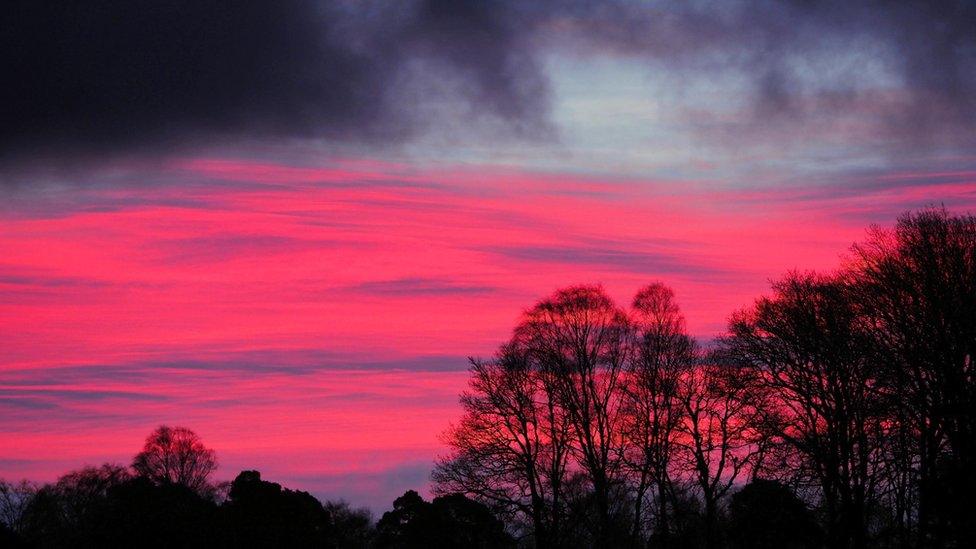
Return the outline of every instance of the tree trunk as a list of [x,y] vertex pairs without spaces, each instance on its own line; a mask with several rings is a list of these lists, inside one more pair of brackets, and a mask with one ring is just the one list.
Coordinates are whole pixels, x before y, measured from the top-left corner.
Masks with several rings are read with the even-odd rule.
[[670,531],[669,524],[669,520],[667,508],[667,487],[664,482],[658,482],[659,514],[658,531],[660,542],[660,547],[665,548],[669,545]]
[[717,520],[717,506],[713,497],[706,497],[705,506],[705,545],[706,549],[717,549],[719,545],[718,543]]

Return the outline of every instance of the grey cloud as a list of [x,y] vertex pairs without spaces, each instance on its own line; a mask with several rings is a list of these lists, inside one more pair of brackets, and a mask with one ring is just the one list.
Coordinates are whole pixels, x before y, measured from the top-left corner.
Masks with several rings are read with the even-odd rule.
[[[752,130],[761,134],[807,138],[811,129],[851,117],[867,118],[876,137],[888,143],[940,143],[958,147],[973,146],[976,110],[976,5],[966,1],[851,2],[840,0],[746,0],[705,3],[555,0],[545,2],[417,0],[406,2],[359,2],[348,0],[292,0],[252,2],[229,9],[214,0],[169,2],[102,0],[67,5],[50,1],[16,0],[4,5],[0,50],[6,85],[0,91],[0,159],[40,158],[59,161],[109,152],[150,150],[153,154],[189,143],[280,138],[318,138],[345,143],[396,143],[410,139],[437,118],[420,106],[426,99],[458,106],[461,118],[496,120],[518,136],[550,136],[548,83],[540,61],[544,53],[628,55],[646,59],[650,68],[701,78],[732,71],[747,83],[732,99],[753,107]],[[715,139],[741,138],[742,123],[712,130]]]
[[324,239],[300,238],[261,234],[246,234],[224,233],[197,237],[161,240],[152,243],[151,248],[158,256],[160,260],[167,264],[205,264],[237,259],[262,258],[278,253],[312,250],[329,250],[344,245],[343,241]]
[[684,93],[697,82],[709,82],[724,100],[743,109],[739,118],[729,121],[726,113],[711,111],[714,96],[686,111],[687,123],[702,125],[700,138],[737,147],[763,141],[783,145],[787,141],[837,138],[837,131],[858,131],[892,150],[923,146],[965,148],[976,146],[976,4],[963,0],[931,2],[925,0],[852,2],[844,0],[736,0],[708,2],[589,2],[567,0],[550,2],[547,9],[529,9],[546,43],[557,49],[589,55],[621,55],[645,60],[652,79],[673,79],[678,110],[686,108]]

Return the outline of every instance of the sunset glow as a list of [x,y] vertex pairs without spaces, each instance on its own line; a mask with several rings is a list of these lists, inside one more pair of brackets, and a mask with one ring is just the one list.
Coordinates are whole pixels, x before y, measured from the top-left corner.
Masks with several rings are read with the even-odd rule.
[[554,288],[580,281],[601,283],[623,302],[643,282],[665,280],[674,287],[694,334],[705,341],[721,333],[727,315],[768,289],[768,280],[787,270],[832,269],[869,223],[937,200],[963,209],[976,206],[976,173],[884,174],[869,181],[907,181],[895,187],[711,190],[706,182],[645,181],[466,167],[452,169],[389,165],[372,161],[334,161],[313,168],[223,159],[187,159],[153,171],[164,183],[140,184],[137,170],[112,187],[53,189],[31,200],[30,208],[7,209],[2,216],[0,277],[3,299],[0,328],[5,356],[1,383],[5,448],[0,458],[8,475],[50,479],[74,464],[128,459],[145,432],[161,422],[190,423],[218,449],[224,472],[253,466],[295,484],[377,505],[407,487],[425,483],[431,461],[441,450],[439,434],[456,413],[456,398],[465,383],[466,356],[488,356],[505,339],[522,309]]
[[[715,37],[690,25],[694,19],[678,9],[672,56],[648,39],[631,41],[623,20],[596,20],[575,12],[552,18],[518,10],[535,30],[460,47],[438,25],[408,47],[398,71],[355,57],[322,65],[339,76],[301,85],[331,90],[344,84],[353,99],[312,109],[305,94],[240,80],[258,91],[243,97],[229,91],[178,114],[190,120],[198,108],[217,109],[196,126],[160,107],[125,131],[94,126],[64,109],[4,131],[0,196],[0,477],[46,481],[82,464],[129,463],[149,431],[162,423],[191,426],[218,454],[220,480],[250,468],[287,485],[381,510],[407,488],[428,489],[432,461],[445,450],[441,434],[459,415],[458,396],[467,382],[468,357],[489,357],[508,337],[523,311],[559,287],[599,282],[621,304],[651,280],[672,286],[692,334],[706,344],[725,332],[729,315],[769,290],[769,282],[786,272],[834,269],[873,223],[890,226],[903,211],[938,204],[955,213],[976,210],[976,153],[969,110],[955,116],[953,99],[900,72],[901,55],[883,34],[856,35],[879,52],[873,61],[845,48],[834,71],[819,70],[838,45],[811,46],[806,58],[785,45],[780,63],[767,68],[749,44],[740,60]],[[364,86],[395,90],[403,97],[372,104]],[[776,69],[785,74],[780,105],[768,97]],[[344,35],[330,39],[356,53],[367,47]],[[932,101],[921,116],[907,117],[925,93]],[[274,101],[291,99],[296,108],[278,114]],[[525,49],[485,54],[497,42]],[[68,131],[73,126],[92,132],[91,142]],[[369,78],[348,67],[360,62]],[[798,42],[812,43],[801,26]],[[54,143],[35,155],[37,143]]]

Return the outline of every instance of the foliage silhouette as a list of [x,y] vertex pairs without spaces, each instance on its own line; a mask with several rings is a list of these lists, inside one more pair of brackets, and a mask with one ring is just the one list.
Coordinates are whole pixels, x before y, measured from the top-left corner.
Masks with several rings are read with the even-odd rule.
[[56,482],[38,488],[26,482],[14,485],[0,480],[0,546],[43,548],[82,547],[132,548],[209,547],[320,547],[340,549],[370,547],[374,535],[369,511],[351,508],[344,502],[321,503],[307,492],[288,490],[275,483],[264,481],[258,471],[242,471],[228,489],[225,500],[219,502],[220,486],[211,485],[208,478],[216,457],[189,429],[161,427],[151,435],[144,451],[157,453],[151,460],[137,457],[131,469],[115,464],[84,468],[64,474]]
[[195,432],[183,427],[170,427],[163,424],[150,434],[145,443],[144,449],[133,458],[132,469],[138,474],[157,484],[171,483],[181,485],[202,494],[211,488],[209,481],[210,475],[216,470],[217,464],[215,452],[204,445]]
[[760,479],[756,479],[731,496],[729,507],[729,515],[727,526],[731,548],[736,549],[811,549],[821,546],[822,536],[814,515],[789,487],[777,481]]
[[370,546],[374,535],[372,514],[366,509],[353,509],[345,501],[326,501],[323,506],[331,518],[332,534],[332,545],[337,549],[356,549]]
[[284,489],[278,484],[262,480],[259,471],[243,471],[233,480],[228,499],[221,508],[228,534],[227,540],[231,545],[241,547],[292,547],[301,548],[324,547],[330,539],[332,527],[329,513],[322,507],[321,503],[308,493]]
[[110,489],[105,500],[92,520],[95,530],[90,537],[95,547],[153,547],[157,548],[176,547],[197,547],[214,546],[218,539],[215,530],[217,509],[213,502],[204,498],[188,487],[172,483],[157,484],[143,477],[137,477]]
[[514,541],[504,528],[504,524],[492,514],[489,508],[462,495],[456,494],[436,497],[432,502],[426,502],[416,491],[410,490],[394,501],[393,510],[384,514],[377,524],[376,548],[405,549],[436,547],[447,549],[479,549],[515,547]]

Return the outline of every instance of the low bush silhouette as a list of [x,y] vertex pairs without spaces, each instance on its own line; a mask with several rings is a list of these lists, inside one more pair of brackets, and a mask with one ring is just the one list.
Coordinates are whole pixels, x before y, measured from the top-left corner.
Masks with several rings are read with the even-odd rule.
[[377,535],[375,547],[386,549],[416,549],[434,547],[449,549],[479,549],[513,547],[516,543],[505,530],[503,522],[496,517],[488,507],[459,494],[440,496],[428,503],[416,491],[410,490],[394,501],[393,510],[384,514],[377,524]]
[[306,492],[283,489],[279,484],[262,480],[259,471],[242,471],[233,482],[226,502],[220,506],[227,540],[231,545],[239,547],[290,547],[301,548],[326,547],[332,537],[331,517],[318,500]]
[[346,549],[370,547],[374,531],[369,511],[350,508],[345,502],[321,502],[307,492],[291,490],[263,479],[258,471],[242,471],[229,486],[214,485],[210,479],[216,462],[214,451],[204,446],[197,435],[187,428],[162,426],[150,435],[143,451],[136,457],[131,468],[115,464],[84,468],[64,474],[54,483],[38,487],[25,482],[14,486],[0,479],[0,547],[51,548],[213,548],[317,548]]
[[731,496],[727,529],[731,546],[735,549],[813,549],[822,545],[822,534],[814,515],[802,500],[788,487],[777,481],[756,479]]

